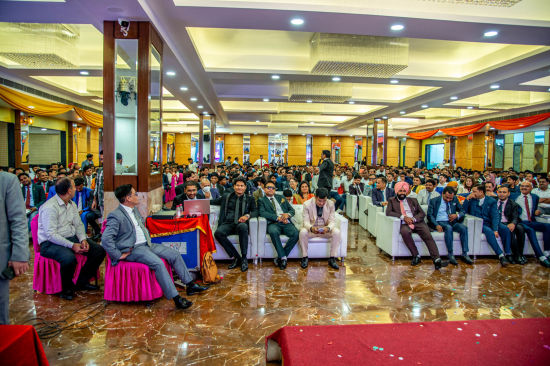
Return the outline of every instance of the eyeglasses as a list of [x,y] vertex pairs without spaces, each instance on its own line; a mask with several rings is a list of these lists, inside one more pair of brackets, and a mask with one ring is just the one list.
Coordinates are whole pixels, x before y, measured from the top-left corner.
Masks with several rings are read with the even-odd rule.
[[265,189],[273,190],[276,188],[272,186],[267,186],[269,187],[265,187]]

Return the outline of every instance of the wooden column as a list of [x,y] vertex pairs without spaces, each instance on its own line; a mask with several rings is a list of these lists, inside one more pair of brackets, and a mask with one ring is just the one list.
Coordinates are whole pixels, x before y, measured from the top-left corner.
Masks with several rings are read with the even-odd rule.
[[456,142],[456,138],[452,136],[449,136],[449,165],[451,169],[454,169],[455,167],[455,156]]
[[21,124],[22,112],[19,110],[14,110],[14,139],[15,157],[14,155],[15,161],[15,167],[22,167],[22,162],[21,139]]
[[373,165],[376,166],[378,162],[377,161],[377,155],[378,143],[377,139],[378,131],[378,122],[375,121],[373,125],[373,136],[372,153],[372,157]]
[[104,134],[103,143],[104,160],[103,164],[104,182],[104,192],[110,192],[114,191],[115,153],[114,149],[115,135],[114,120],[115,122],[115,68],[114,64],[115,60],[115,47],[114,26],[115,22],[105,20],[104,25],[103,70],[103,130]]
[[71,121],[67,121],[67,164],[74,161],[74,137],[73,124]]
[[210,167],[215,167],[215,161],[216,141],[216,124],[215,115],[210,115],[211,123],[210,130],[211,128],[210,137]]
[[200,113],[199,120],[199,139],[198,150],[198,159],[197,163],[199,167],[202,167],[203,163],[203,154],[204,134],[204,125],[203,127],[204,120],[204,116]]
[[387,158],[387,143],[388,125],[388,121],[386,118],[384,121],[384,128],[383,147],[383,159],[384,165],[388,165]]

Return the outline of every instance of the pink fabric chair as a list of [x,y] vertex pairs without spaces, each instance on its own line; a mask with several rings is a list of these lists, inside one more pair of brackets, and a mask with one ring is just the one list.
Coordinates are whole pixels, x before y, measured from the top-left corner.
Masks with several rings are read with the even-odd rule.
[[[31,229],[34,253],[34,265],[33,290],[47,294],[54,294],[62,291],[62,284],[59,263],[52,259],[43,257],[40,254],[40,246],[38,242],[38,221],[39,215],[36,215],[31,221]],[[76,283],[81,270],[87,259],[87,257],[76,253],[77,266],[73,278],[73,282]]]
[[[150,270],[148,266],[141,263],[121,261],[114,266],[111,263],[110,257],[107,254],[105,273],[104,299],[110,301],[128,302],[147,301],[153,300],[163,296],[163,292],[156,279],[154,271]],[[173,281],[172,270],[168,263],[163,259],[164,263]]]

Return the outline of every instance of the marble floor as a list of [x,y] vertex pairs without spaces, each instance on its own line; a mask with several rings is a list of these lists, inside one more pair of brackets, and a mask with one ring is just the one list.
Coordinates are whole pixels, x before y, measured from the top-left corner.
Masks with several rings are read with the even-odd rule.
[[12,323],[26,323],[29,318],[38,317],[51,321],[61,320],[70,316],[69,323],[82,320],[75,328],[63,331],[60,335],[42,342],[51,365],[265,365],[264,347],[265,337],[285,325],[364,324],[377,323],[539,317],[550,317],[550,271],[535,263],[533,257],[526,266],[513,265],[502,269],[495,259],[479,259],[474,266],[447,267],[440,272],[434,270],[430,260],[426,260],[418,267],[409,267],[409,259],[396,260],[393,264],[390,258],[380,253],[365,231],[356,224],[350,224],[348,258],[340,271],[329,270],[326,261],[311,260],[308,270],[300,269],[298,261],[291,261],[286,271],[275,268],[272,261],[265,261],[263,265],[251,266],[248,272],[228,271],[226,263],[218,263],[224,279],[204,294],[193,296],[194,306],[187,311],[176,311],[172,301],[161,299],[148,303],[135,304],[103,303],[101,293],[81,293],[71,302],[32,291],[32,270],[11,284],[10,312]]

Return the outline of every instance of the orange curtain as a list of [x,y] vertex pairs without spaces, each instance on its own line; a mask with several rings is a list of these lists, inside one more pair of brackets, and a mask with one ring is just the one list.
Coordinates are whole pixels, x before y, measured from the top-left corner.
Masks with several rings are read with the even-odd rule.
[[13,90],[4,86],[0,85],[0,99],[2,99],[13,107],[17,109],[33,115],[48,116],[58,115],[70,111],[73,107],[69,105],[52,102]]
[[485,122],[476,124],[458,127],[451,128],[441,129],[442,132],[448,135],[458,137],[466,136],[472,134],[476,132],[482,128],[486,125],[486,121]]
[[76,107],[74,107],[74,110],[82,119],[84,121],[89,125],[93,127],[103,128],[103,116],[99,114],[89,111]]
[[545,113],[532,116],[518,118],[505,120],[488,122],[493,128],[500,130],[514,130],[528,127],[544,120],[550,118],[550,111],[549,113]]
[[424,132],[412,133],[407,133],[408,136],[414,139],[421,140],[429,138],[436,134],[439,130],[437,128],[436,130],[432,130]]

